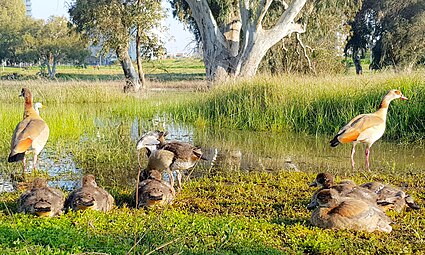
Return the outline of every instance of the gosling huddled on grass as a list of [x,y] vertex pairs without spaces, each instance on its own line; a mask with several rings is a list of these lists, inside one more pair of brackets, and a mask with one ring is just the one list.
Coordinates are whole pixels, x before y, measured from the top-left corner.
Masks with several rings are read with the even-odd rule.
[[356,185],[352,180],[345,180],[335,184],[333,174],[327,173],[319,173],[314,181],[310,186],[319,186],[320,188],[313,195],[310,203],[306,208],[314,210],[311,216],[311,223],[316,226],[324,228],[363,230],[371,232],[376,231],[391,232],[390,220],[387,217],[384,212],[389,209],[399,212],[407,207],[414,209],[419,209],[419,206],[414,202],[413,198],[401,190],[394,187],[377,182],[372,182],[361,185]]
[[94,175],[88,174],[83,177],[82,181],[82,185],[80,188],[76,189],[69,194],[65,202],[65,209],[68,210],[70,209],[75,210],[84,210],[89,209],[106,212],[112,209],[115,202],[113,197],[105,190],[97,185]]
[[64,208],[64,204],[65,198],[63,193],[58,189],[53,188],[47,186],[46,180],[42,178],[35,178],[32,183],[31,189],[23,193],[18,200],[18,212],[22,212],[44,217],[51,217],[61,215]]

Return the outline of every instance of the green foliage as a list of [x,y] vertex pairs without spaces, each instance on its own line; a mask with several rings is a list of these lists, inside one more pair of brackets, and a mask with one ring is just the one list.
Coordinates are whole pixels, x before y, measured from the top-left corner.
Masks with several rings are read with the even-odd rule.
[[390,108],[386,133],[386,139],[423,139],[425,131],[425,124],[423,118],[425,102],[420,95],[425,92],[424,81],[420,74],[416,75],[408,74],[404,75],[383,73],[385,74],[357,78],[352,76],[319,77],[296,77],[292,76],[274,77],[260,77],[252,81],[241,82],[227,88],[220,87],[201,99],[177,106],[171,110],[176,118],[185,121],[194,122],[201,118],[210,124],[220,127],[228,127],[251,130],[265,130],[303,132],[310,134],[333,134],[356,115],[375,111],[379,105],[381,99],[389,89],[400,88],[411,100],[406,103],[394,102]]
[[370,49],[372,53],[372,58],[371,68],[376,69],[380,69],[388,66],[392,66],[401,69],[405,68],[410,69],[413,67],[424,65],[425,61],[424,57],[425,51],[425,2],[418,0],[401,1],[389,0],[383,1],[363,1],[362,7],[351,24],[352,30],[352,36],[348,42],[346,51],[355,54],[360,50],[363,51]]
[[22,43],[22,38],[20,35],[21,29],[22,31],[27,20],[25,14],[25,6],[23,1],[17,0],[5,0],[0,2],[0,60],[5,60],[16,61],[19,49]]
[[[352,19],[358,9],[358,5],[357,1],[319,0],[314,1],[308,1],[299,15],[299,19],[306,25],[306,32],[299,35],[294,34],[284,39],[269,50],[262,62],[260,67],[263,72],[269,72],[274,74],[293,73],[341,73],[345,67],[342,62],[346,36],[349,28],[346,22]],[[265,27],[274,22],[284,10],[282,3],[276,0],[271,6],[271,10],[266,17],[265,23]]]
[[146,1],[139,1],[129,0],[125,1],[111,0],[94,1],[80,0],[76,0],[70,7],[69,11],[72,23],[76,25],[78,31],[82,33],[92,40],[94,44],[102,45],[105,54],[111,50],[115,50],[120,47],[124,48],[128,45],[131,37],[134,36],[134,29],[139,25],[143,26],[142,43],[147,46],[151,44],[156,46],[160,43],[152,33],[152,29],[157,28],[163,15],[160,2],[152,0]]

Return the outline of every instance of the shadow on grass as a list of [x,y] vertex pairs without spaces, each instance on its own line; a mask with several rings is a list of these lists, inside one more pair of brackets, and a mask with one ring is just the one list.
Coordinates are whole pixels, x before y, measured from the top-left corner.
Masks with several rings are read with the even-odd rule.
[[162,73],[158,74],[146,74],[147,78],[153,81],[163,82],[170,81],[196,81],[205,80],[205,73],[189,73],[191,74],[183,73]]

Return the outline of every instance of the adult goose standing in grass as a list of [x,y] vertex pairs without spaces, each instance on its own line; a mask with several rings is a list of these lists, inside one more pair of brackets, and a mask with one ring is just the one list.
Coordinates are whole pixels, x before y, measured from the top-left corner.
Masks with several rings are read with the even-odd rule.
[[[186,170],[192,167],[201,159],[205,159],[202,152],[200,148],[193,145],[189,143],[176,141],[167,142],[164,137],[168,134],[166,132],[158,131],[154,131],[146,134],[138,141],[137,146],[138,151],[139,149],[146,148],[148,157],[150,157],[151,153],[156,150],[166,150],[171,152],[174,154],[174,158],[172,164],[170,165],[170,169],[176,172],[177,178],[177,185],[178,189],[181,189],[182,174],[181,173],[182,170]],[[169,171],[170,184],[174,187],[174,177],[171,171]]]
[[34,109],[36,113],[40,116],[40,111],[38,110],[46,107],[40,102],[38,102],[34,104]]
[[368,114],[363,114],[359,115],[354,118],[338,132],[336,136],[330,141],[330,145],[334,147],[341,143],[352,143],[351,162],[352,167],[354,170],[355,164],[354,160],[355,146],[360,142],[366,145],[365,155],[366,157],[365,163],[366,169],[370,170],[369,156],[371,147],[384,133],[386,125],[386,119],[389,105],[392,100],[397,99],[407,100],[408,98],[404,96],[400,90],[392,89],[383,98],[379,107],[378,111]]
[[39,178],[35,178],[32,184],[32,188],[21,195],[18,201],[18,212],[31,213],[39,216],[52,217],[61,214],[63,210],[65,198],[63,194],[60,190],[54,188],[48,187],[45,179]]
[[372,204],[353,198],[341,197],[335,189],[322,189],[317,195],[318,206],[312,213],[310,220],[313,225],[323,228],[330,229],[348,229],[371,232],[380,231],[390,233],[392,229],[390,225],[391,221],[380,209]]
[[91,209],[105,212],[111,210],[115,202],[113,197],[105,190],[97,185],[94,175],[88,174],[83,177],[81,187],[71,192],[68,196],[65,202],[65,209],[68,210],[70,209],[75,210],[82,210]]
[[8,158],[8,162],[12,162],[23,161],[23,175],[25,174],[26,164],[25,154],[32,150],[34,152],[33,167],[36,168],[37,160],[38,155],[44,147],[49,137],[49,128],[33,107],[33,98],[29,89],[23,88],[20,95],[25,99],[23,120],[17,125],[12,136],[11,147],[11,151]]

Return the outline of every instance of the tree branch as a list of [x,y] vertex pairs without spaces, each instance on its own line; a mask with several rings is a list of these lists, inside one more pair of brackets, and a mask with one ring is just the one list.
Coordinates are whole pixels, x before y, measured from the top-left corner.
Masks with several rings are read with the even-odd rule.
[[[297,32],[296,34],[296,38],[298,42],[302,48],[304,53],[304,57],[307,59],[308,65],[310,70],[314,72],[315,75],[316,73],[316,72],[311,63],[311,61],[307,53],[306,48],[306,47],[302,41],[300,35],[301,34]],[[309,48],[311,49],[310,46]]]
[[274,0],[262,0],[259,4],[257,11],[257,18],[255,22],[257,28],[260,27],[263,20],[270,6],[273,1]]
[[[272,33],[282,33],[282,31],[285,31],[286,25],[287,27],[290,23],[294,23],[294,20],[305,4],[307,0],[294,0],[288,7],[283,14],[282,14],[277,23],[270,31]],[[296,30],[292,31],[295,32],[295,31]]]
[[226,45],[226,41],[224,36],[219,29],[216,21],[208,4],[207,0],[186,0],[192,11],[192,15],[201,31],[202,41],[205,43],[213,39],[214,38],[204,38],[209,31],[213,31],[215,37],[221,44]]

